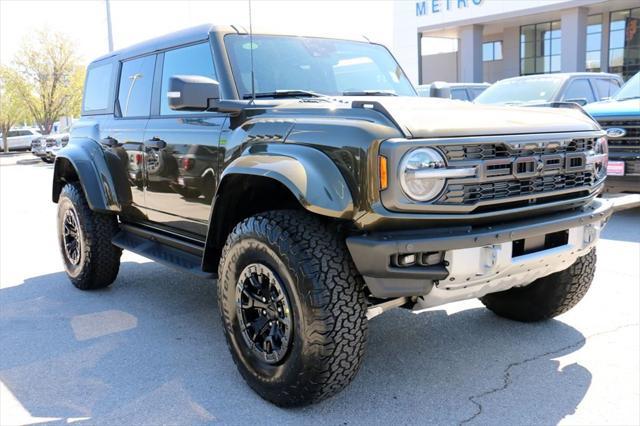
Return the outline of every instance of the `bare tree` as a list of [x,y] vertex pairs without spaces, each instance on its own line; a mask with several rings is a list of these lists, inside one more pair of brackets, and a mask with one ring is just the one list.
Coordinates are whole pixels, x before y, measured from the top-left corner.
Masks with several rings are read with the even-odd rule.
[[16,89],[20,81],[20,77],[15,71],[8,67],[4,66],[0,66],[0,131],[2,134],[2,144],[4,152],[9,152],[8,141],[8,134],[10,130],[14,125],[27,118],[28,112],[20,94]]
[[72,42],[63,34],[45,30],[41,30],[35,33],[34,37],[24,42],[19,55],[15,59],[15,66],[21,77],[21,83],[16,86],[24,101],[31,115],[44,134],[50,133],[54,122],[64,115],[78,115],[80,111],[84,73],[84,67],[79,66]]

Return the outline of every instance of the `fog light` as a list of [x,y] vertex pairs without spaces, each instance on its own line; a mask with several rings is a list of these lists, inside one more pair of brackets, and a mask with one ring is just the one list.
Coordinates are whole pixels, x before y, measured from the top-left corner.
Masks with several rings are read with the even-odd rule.
[[409,266],[415,264],[416,260],[416,255],[414,254],[407,254],[403,255],[399,255],[398,258],[398,262],[399,266]]

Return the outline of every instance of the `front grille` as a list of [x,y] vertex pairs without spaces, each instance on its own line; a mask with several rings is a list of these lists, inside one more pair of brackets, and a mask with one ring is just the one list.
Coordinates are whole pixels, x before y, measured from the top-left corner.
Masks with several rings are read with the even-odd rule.
[[52,138],[47,138],[46,141],[46,145],[47,147],[51,147],[56,145],[56,140]]
[[[438,147],[445,156],[450,167],[474,165],[478,171],[477,179],[451,179],[436,203],[442,205],[478,206],[475,210],[488,208],[495,209],[512,203],[539,204],[556,201],[559,196],[566,200],[583,197],[602,181],[595,176],[593,167],[587,164],[587,157],[596,145],[597,137],[539,142],[505,143],[501,142],[476,144],[442,145]],[[484,203],[494,207],[482,206]]]
[[473,204],[483,201],[489,201],[522,196],[531,196],[548,192],[585,187],[588,187],[594,184],[594,177],[592,173],[588,172],[578,172],[578,173],[550,176],[545,176],[528,179],[503,181],[480,184],[457,184],[449,185],[444,194],[440,199],[440,203],[455,204]]
[[600,120],[599,124],[605,131],[610,128],[621,128],[626,131],[626,135],[619,138],[608,138],[609,148],[612,151],[640,151],[640,119],[629,119],[627,120]]
[[575,152],[586,152],[594,148],[596,138],[588,138],[586,139],[574,139],[567,143],[559,142],[551,142],[544,144],[532,143],[530,144],[524,143],[517,147],[502,143],[490,144],[446,145],[439,147],[449,161],[470,160],[484,160],[547,154],[559,154]]

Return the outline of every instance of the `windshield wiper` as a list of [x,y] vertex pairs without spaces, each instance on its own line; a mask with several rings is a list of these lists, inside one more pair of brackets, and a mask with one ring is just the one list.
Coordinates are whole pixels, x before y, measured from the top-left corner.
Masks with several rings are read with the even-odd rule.
[[[256,98],[276,98],[299,97],[325,97],[326,95],[310,91],[300,90],[277,90],[270,92],[259,92],[255,93],[255,99]],[[243,95],[243,99],[253,99],[254,95],[249,93]]]
[[365,90],[361,91],[347,91],[342,93],[343,96],[398,96],[397,94],[389,91],[368,90]]

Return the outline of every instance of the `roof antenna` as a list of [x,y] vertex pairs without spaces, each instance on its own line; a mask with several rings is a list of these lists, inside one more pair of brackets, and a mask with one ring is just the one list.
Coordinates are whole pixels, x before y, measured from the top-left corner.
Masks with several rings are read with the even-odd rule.
[[249,12],[249,27],[250,47],[250,51],[251,73],[251,88],[252,98],[250,104],[255,104],[255,86],[254,63],[253,53],[254,47],[253,40],[252,21],[252,17],[251,0],[248,0]]

